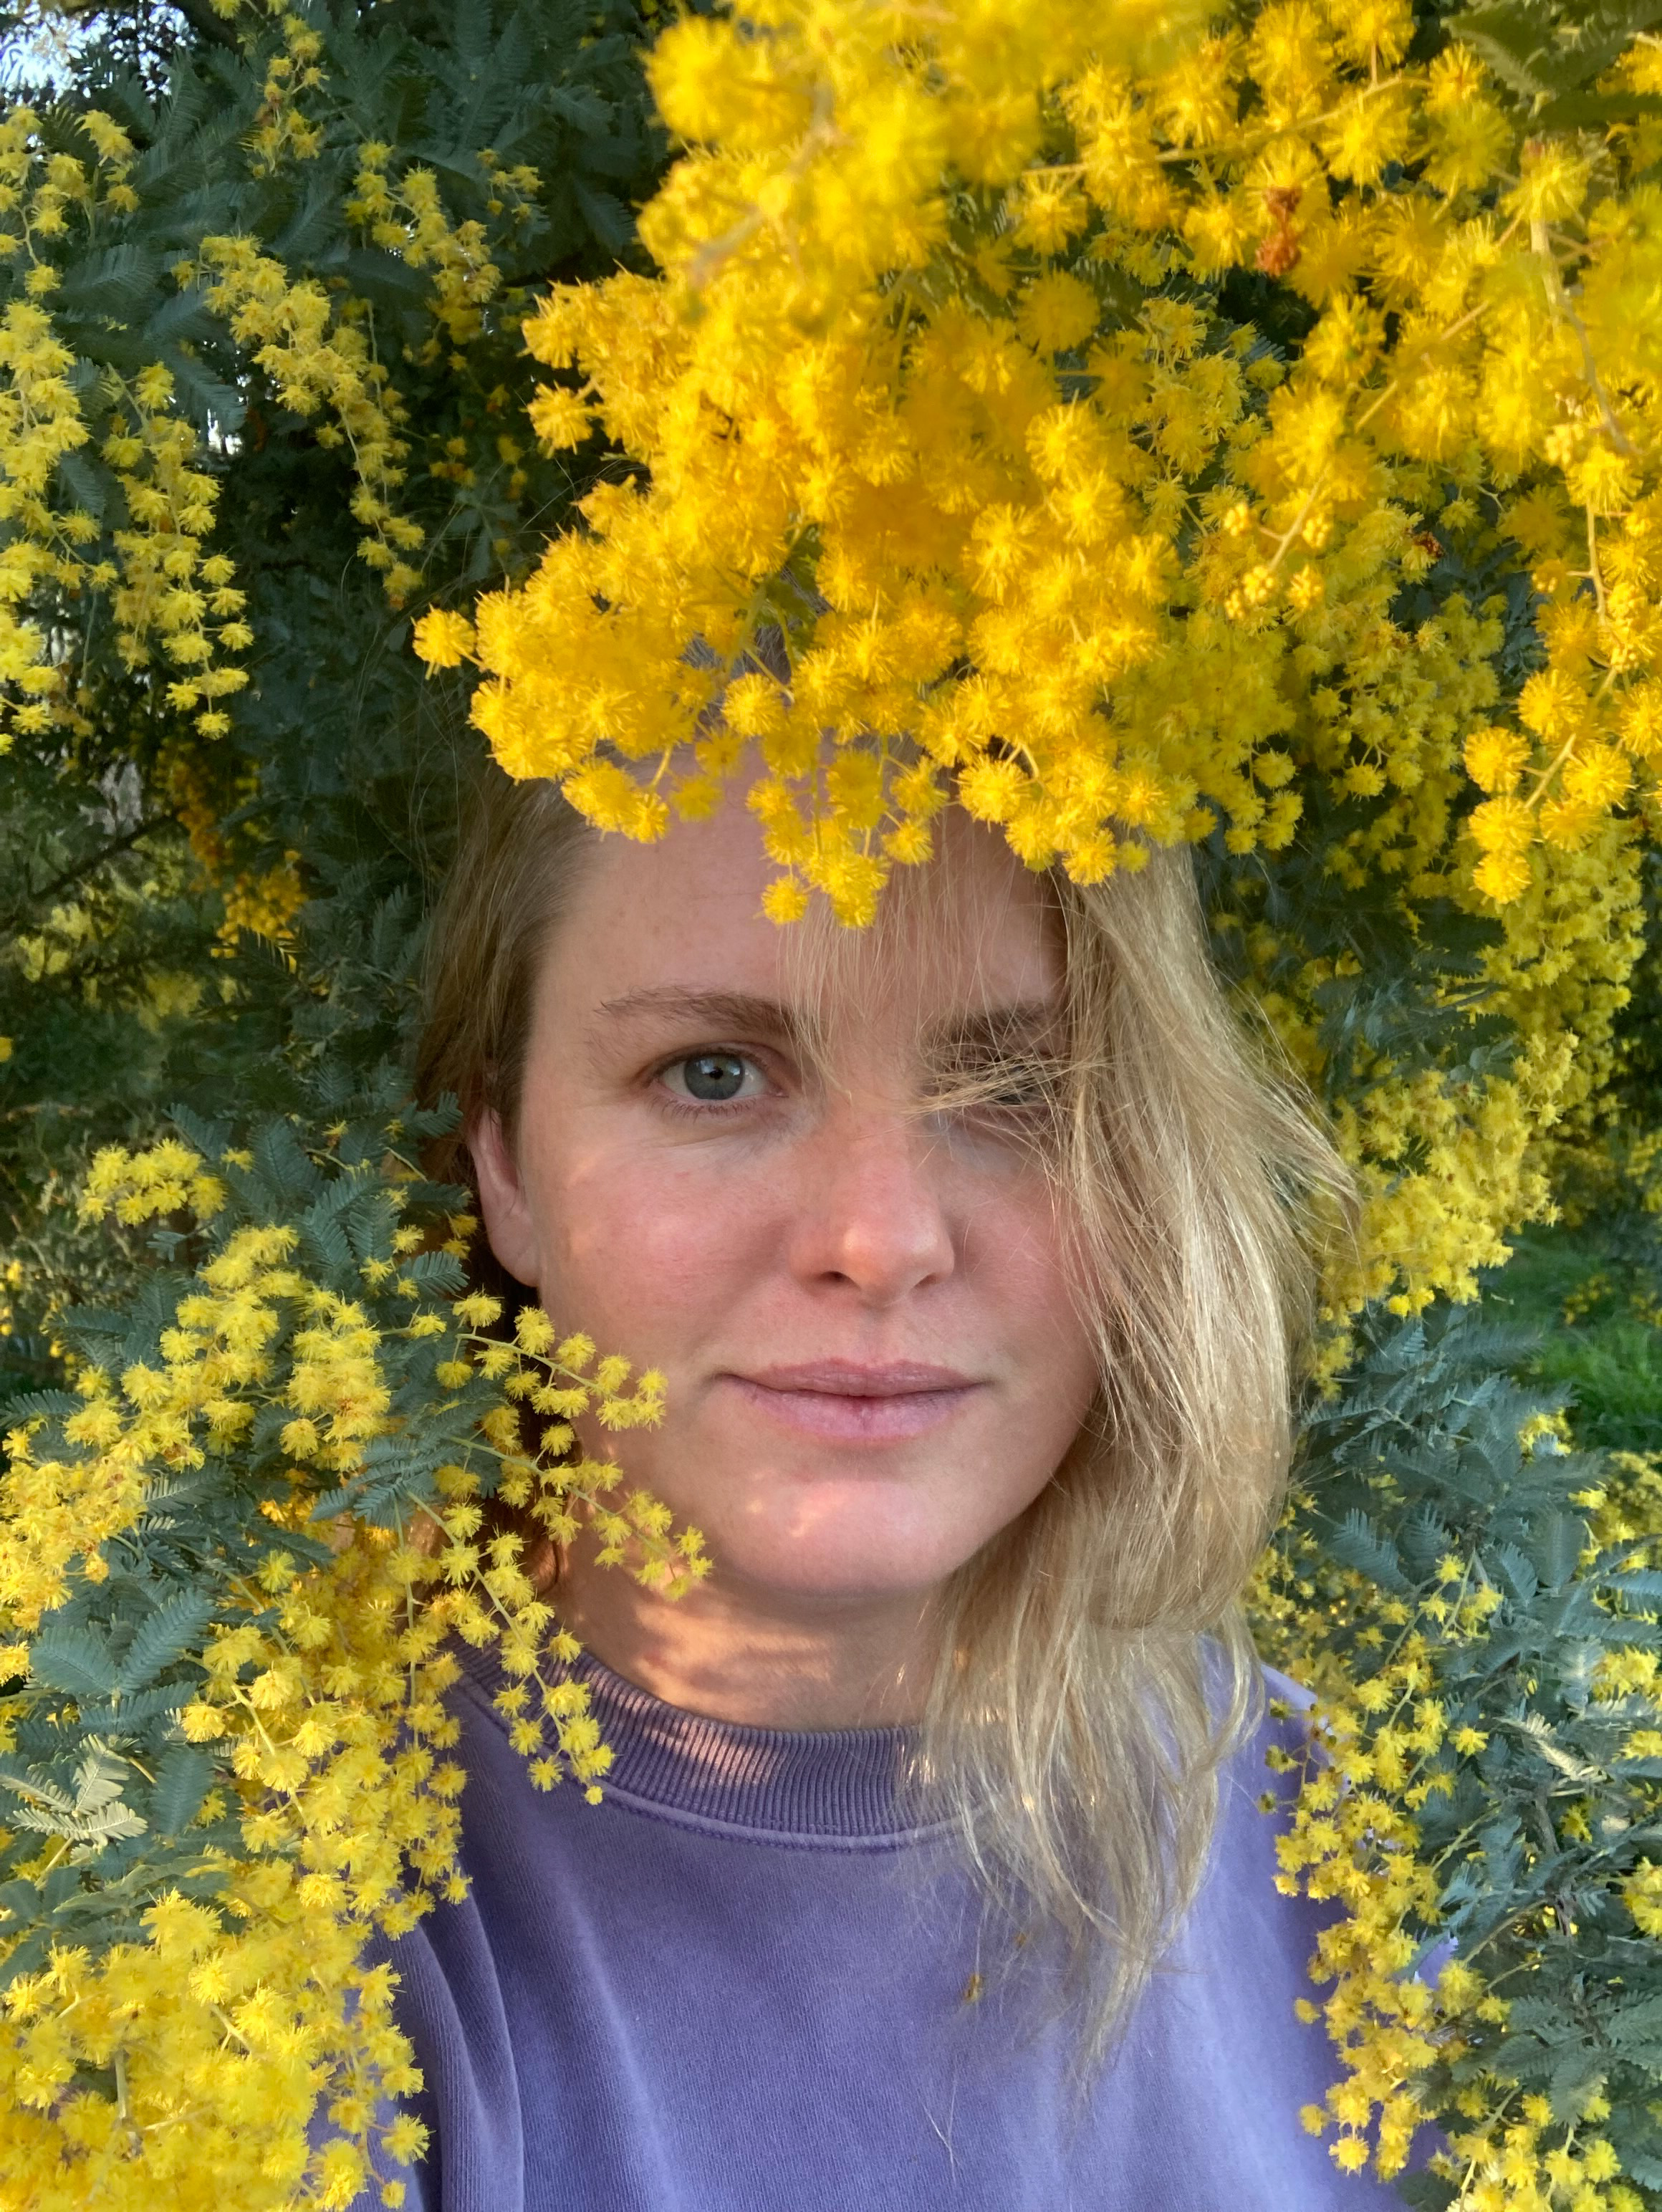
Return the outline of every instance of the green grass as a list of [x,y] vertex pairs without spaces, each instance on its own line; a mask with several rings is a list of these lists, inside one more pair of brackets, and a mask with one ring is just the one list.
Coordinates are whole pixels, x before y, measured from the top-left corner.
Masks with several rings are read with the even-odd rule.
[[1592,1228],[1531,1231],[1518,1238],[1513,1261],[1486,1279],[1485,1309],[1498,1321],[1512,1322],[1537,1336],[1537,1347],[1519,1358],[1519,1379],[1571,1398],[1571,1422],[1576,1441],[1586,1448],[1662,1452],[1662,1329],[1634,1312],[1633,1293],[1658,1290],[1650,1268],[1635,1261],[1627,1239]]

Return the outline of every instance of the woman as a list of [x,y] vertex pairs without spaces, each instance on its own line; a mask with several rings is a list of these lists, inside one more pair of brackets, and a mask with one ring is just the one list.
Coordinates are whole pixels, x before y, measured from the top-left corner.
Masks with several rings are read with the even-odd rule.
[[1290,1359],[1309,1291],[1299,1206],[1343,1178],[1300,1112],[1245,1053],[1207,963],[1187,858],[1167,854],[1089,891],[1022,868],[998,836],[953,812],[931,865],[898,874],[874,930],[773,927],[759,912],[770,864],[741,799],[647,848],[587,830],[547,785],[495,782],[439,933],[423,1082],[456,1094],[491,1253],[557,1316],[667,1376],[666,1420],[622,1440],[625,1472],[704,1532],[715,1572],[673,1603],[575,1544],[545,1564],[614,1759],[601,1804],[532,1790],[477,1653],[458,1692],[469,1896],[393,1947],[433,2142],[404,2201],[457,2212],[933,2212],[933,2209],[1286,2212],[1400,2201],[1374,2181],[1342,2177],[1298,2119],[1336,2071],[1322,2030],[1295,2017],[1320,1917],[1277,1892],[1266,1750],[1299,1747],[1297,1721],[1272,1718],[1237,1597],[1277,1512],[1288,1458]]

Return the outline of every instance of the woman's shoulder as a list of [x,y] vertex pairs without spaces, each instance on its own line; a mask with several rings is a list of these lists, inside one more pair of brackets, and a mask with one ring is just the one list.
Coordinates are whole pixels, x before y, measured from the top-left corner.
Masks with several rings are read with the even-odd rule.
[[1298,1713],[1308,1712],[1316,1701],[1316,1693],[1310,1687],[1266,1662],[1259,1660],[1259,1670],[1271,1699],[1284,1701]]
[[1320,1752],[1310,1718],[1318,1698],[1312,1688],[1268,1661],[1250,1644],[1208,1634],[1202,1639],[1202,1673],[1207,1704],[1214,1725],[1221,1727],[1228,1717],[1232,1700],[1239,1697],[1245,1705],[1233,1762],[1261,1757],[1272,1743],[1292,1753]]
[[1321,1929],[1334,1916],[1332,1904],[1318,1904],[1288,1886],[1282,1845],[1294,1827],[1300,1794],[1306,1778],[1326,1757],[1312,1718],[1317,1699],[1312,1688],[1271,1664],[1257,1661],[1246,1685],[1250,1700],[1245,1724],[1219,1769],[1216,1817],[1207,1869],[1193,1909],[1194,1937],[1218,1960],[1232,1960],[1245,1978],[1282,1985],[1289,2004],[1294,1995],[1308,1995],[1307,1968]]
[[[1310,1686],[1271,1663],[1257,1659],[1248,1682],[1249,1705],[1243,1728],[1221,1771],[1220,1850],[1233,1849],[1239,1856],[1245,1844],[1245,1827],[1257,1844],[1249,1853],[1255,1865],[1276,1860],[1275,1842],[1291,1826],[1300,1790],[1307,1775],[1326,1764],[1329,1754],[1315,1723],[1317,1693]],[[1228,1834],[1232,1814],[1238,1832]]]
[[1324,1756],[1312,1722],[1318,1695],[1309,1686],[1266,1662],[1259,1661],[1258,1671],[1263,1691],[1264,1706],[1254,1738],[1263,1747],[1273,1742],[1282,1750],[1321,1760]]

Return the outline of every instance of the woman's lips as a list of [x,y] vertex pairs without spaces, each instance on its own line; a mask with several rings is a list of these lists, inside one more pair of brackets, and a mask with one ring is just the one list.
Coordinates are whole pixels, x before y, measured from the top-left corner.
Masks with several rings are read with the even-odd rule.
[[949,1419],[983,1384],[952,1369],[912,1363],[864,1364],[832,1360],[764,1368],[746,1373],[728,1372],[721,1378],[768,1418],[805,1435],[831,1442],[885,1443],[916,1437]]

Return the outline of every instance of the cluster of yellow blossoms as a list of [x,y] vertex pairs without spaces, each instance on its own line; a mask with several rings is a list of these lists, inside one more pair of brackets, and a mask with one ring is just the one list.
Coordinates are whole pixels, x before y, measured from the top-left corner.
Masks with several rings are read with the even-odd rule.
[[[1450,1559],[1445,1569],[1458,1589],[1432,1599],[1424,1619],[1355,1573],[1329,1577],[1327,1618],[1315,1631],[1306,1625],[1314,1588],[1281,1587],[1266,1577],[1258,1593],[1260,1616],[1274,1620],[1273,1637],[1318,1693],[1316,1756],[1303,1777],[1289,1831],[1278,1841],[1281,1890],[1341,1903],[1346,1910],[1320,1936],[1312,1972],[1334,1987],[1324,2002],[1300,2001],[1301,2017],[1324,2020],[1346,2063],[1345,2079],[1301,2118],[1313,2134],[1341,2124],[1333,2154],[1342,2170],[1400,2173],[1424,2114],[1414,2091],[1415,2078],[1449,2050],[1463,2021],[1504,2022],[1508,2007],[1470,1966],[1452,1959],[1430,1980],[1409,1972],[1421,1949],[1403,1923],[1436,1919],[1443,1875],[1421,1856],[1415,1813],[1434,1790],[1452,1786],[1447,1765],[1431,1769],[1431,1755],[1445,1748],[1464,1759],[1482,1752],[1488,1738],[1472,1728],[1450,1731],[1438,1688],[1438,1650],[1447,1639],[1480,1637],[1501,1597],[1491,1586],[1468,1589],[1462,1563]],[[1357,1680],[1354,1661],[1337,1661],[1327,1645],[1338,1614],[1372,1621],[1362,1634],[1388,1650],[1377,1670]],[[1502,2087],[1475,2108],[1479,2121],[1507,2112],[1511,2100]],[[1469,2196],[1462,2201],[1495,2212],[1514,2200]],[[1609,2212],[1637,2212],[1618,2199]]]
[[[1426,2114],[1420,2077],[1468,2058],[1468,2079],[1440,2119],[1446,2145],[1433,2159],[1465,2212],[1643,2212],[1616,2148],[1598,2130],[1612,2109],[1599,2084],[1581,2096],[1576,2120],[1482,2060],[1531,1983],[1513,1965],[1507,1995],[1452,1946],[1412,1934],[1443,1918],[1452,1872],[1486,1841],[1481,1831],[1495,1808],[1480,1776],[1471,1801],[1479,1817],[1428,1850],[1422,1831],[1428,1803],[1453,1797],[1458,1777],[1488,1750],[1492,1732],[1449,1712],[1460,1659],[1479,1657],[1505,1598],[1475,1557],[1452,1553],[1439,1561],[1433,1586],[1410,1599],[1392,1595],[1369,1575],[1322,1560],[1307,1532],[1262,1563],[1250,1600],[1263,1641],[1318,1693],[1305,1759],[1272,1753],[1273,1766],[1303,1766],[1293,1818],[1277,1845],[1280,1888],[1343,1908],[1320,1936],[1311,1972],[1329,1993],[1298,2005],[1305,2020],[1323,2019],[1344,2064],[1344,2078],[1301,2119],[1318,2136],[1338,2124],[1331,2152],[1342,2171],[1401,2174]],[[1572,1493],[1595,1552],[1618,1546],[1641,1584],[1662,1553],[1662,1462],[1617,1453],[1600,1488]],[[1639,1723],[1626,1731],[1621,1756],[1639,1760],[1662,1753],[1662,1654],[1631,1643],[1602,1651],[1588,1683],[1595,1711],[1622,1709]],[[1541,1747],[1553,1771],[1553,1803],[1541,1799],[1538,1819],[1573,1841],[1589,1844],[1600,1810],[1589,1791],[1610,1778],[1566,1754],[1543,1717],[1519,1707],[1505,1725]],[[1662,1937],[1662,1868],[1642,1856],[1620,1893],[1641,1936]],[[1554,1446],[1556,1420],[1527,1423],[1522,1443]],[[1657,1785],[1640,1784],[1650,1818]]]
[[[1283,846],[1300,813],[1300,770],[1387,805],[1362,842],[1409,866],[1448,786],[1450,743],[1484,799],[1466,818],[1482,892],[1509,901],[1530,883],[1531,848],[1574,853],[1662,753],[1656,392],[1662,208],[1627,179],[1656,159],[1655,126],[1521,143],[1469,49],[1409,69],[1407,0],[1348,7],[1277,0],[1244,33],[1170,45],[1172,10],[1116,9],[1111,27],[1041,0],[991,11],[947,6],[922,36],[905,12],[859,0],[773,0],[739,20],[692,19],[664,33],[651,67],[661,111],[689,146],[641,222],[661,275],[558,289],[527,328],[532,350],[556,372],[533,419],[552,448],[605,434],[636,467],[611,475],[523,590],[488,596],[478,610],[478,719],[510,773],[555,775],[594,819],[642,836],[704,805],[746,744],[770,772],[751,795],[782,870],[772,910],[784,917],[817,885],[849,920],[866,917],[888,863],[918,860],[948,790],[1032,862],[1099,878],[1142,838],[1198,835],[1221,821],[1234,848]],[[1545,595],[1543,665],[1507,717],[1475,696],[1433,751],[1365,703],[1421,647],[1386,619],[1390,592],[1482,524]],[[1292,362],[1208,289],[1234,270],[1268,275],[1297,299],[1309,326]],[[1662,55],[1641,43],[1623,67],[1635,90],[1662,82]],[[427,633],[438,659],[472,643],[453,616]]]
[[[250,1508],[242,1556],[226,1555],[193,1686],[172,1692],[185,1741],[212,1758],[211,1783],[192,1824],[213,1832],[188,1862],[196,1891],[163,1890],[144,1911],[143,1936],[96,1957],[72,1941],[53,1940],[37,1970],[12,1978],[0,2007],[0,2197],[54,2212],[96,2202],[209,2208],[351,2204],[367,2182],[371,2142],[403,2158],[419,2148],[423,2130],[387,2101],[418,2086],[408,2047],[392,2023],[390,1974],[362,1963],[366,1939],[408,1928],[437,1896],[458,1897],[456,1721],[442,1702],[459,1670],[447,1639],[496,1647],[506,1680],[498,1698],[539,1787],[569,1775],[595,1796],[609,1760],[581,1683],[563,1666],[577,1653],[525,1574],[519,1528],[488,1520],[487,1495],[561,1538],[592,1524],[606,1559],[674,1593],[706,1571],[698,1540],[643,1492],[614,1501],[618,1468],[574,1449],[575,1420],[620,1431],[659,1419],[661,1386],[527,1310],[505,1335],[497,1303],[478,1293],[449,1303],[408,1272],[443,1232],[406,1218],[358,1268],[362,1295],[347,1295],[295,1264],[295,1227],[243,1225],[226,1236],[146,1358],[115,1375],[88,1364],[50,1450],[39,1449],[38,1419],[8,1437],[10,1468],[0,1497],[0,1672],[17,1673],[43,1620],[70,1592],[125,1570],[137,1516],[247,1449],[257,1424],[276,1422],[283,1476]],[[183,1143],[100,1155],[87,1190],[88,1215],[133,1224],[184,1207],[212,1218],[244,1153],[210,1167]],[[446,1440],[428,1509],[352,1510],[370,1445],[411,1428]],[[9,1702],[10,1724],[76,1705],[40,1682]],[[44,1885],[72,1843],[50,1831],[19,1872]],[[348,1504],[320,1562],[314,1509],[344,1481]],[[336,2137],[314,2156],[307,2132],[320,2096]],[[425,1358],[432,1389],[412,1423],[407,1376]],[[12,1765],[10,1835],[30,1824]],[[459,1249],[473,1224],[456,1219],[445,1243]],[[385,1194],[388,1224],[399,1217],[397,1183]]]
[[[17,105],[0,117],[0,264],[27,264],[0,318],[0,750],[11,732],[90,733],[88,696],[76,682],[76,654],[25,609],[48,586],[83,605],[107,602],[122,660],[135,672],[159,664],[175,731],[163,780],[179,799],[198,859],[227,896],[228,934],[247,926],[281,938],[302,896],[292,859],[253,870],[214,825],[228,808],[204,797],[213,779],[188,748],[228,730],[228,704],[249,680],[240,659],[254,641],[232,560],[207,548],[219,500],[212,455],[181,399],[174,371],[158,361],[126,375],[102,368],[94,396],[52,315],[72,224],[119,252],[120,219],[137,207],[131,139],[114,117],[92,107],[77,118],[90,155],[47,150],[47,126],[33,109]],[[251,237],[212,235],[171,266],[181,292],[195,288],[321,445],[350,452],[361,553],[398,607],[419,586],[423,528],[400,507],[410,449],[405,405],[377,348],[371,306],[353,291],[291,272]],[[387,147],[366,144],[349,216],[368,238],[431,276],[435,329],[453,347],[471,343],[501,282],[483,224],[449,221],[431,171],[415,166],[393,179]],[[264,170],[317,156],[324,135],[304,106],[322,83],[320,35],[294,11],[259,0],[216,0],[216,10],[255,40],[276,32],[252,158]],[[531,171],[488,161],[494,213],[522,222],[539,181]],[[125,522],[110,530],[76,458],[91,452],[108,468]]]
[[[484,224],[473,220],[453,227],[445,211],[434,171],[418,165],[407,168],[395,182],[387,172],[393,149],[380,143],[368,143],[360,149],[361,167],[346,211],[350,219],[364,228],[375,246],[398,253],[411,267],[434,272],[434,313],[453,347],[464,348],[480,333],[482,309],[497,292],[501,281]],[[506,167],[482,153],[479,159],[492,173],[497,189],[490,206],[493,213],[508,212],[519,221],[528,219],[539,180],[536,172],[520,165]]]
[[239,806],[250,807],[259,796],[257,771],[245,763],[226,776],[220,757],[205,749],[169,743],[158,757],[158,778],[186,836],[194,859],[219,894],[224,914],[216,935],[228,955],[244,931],[280,945],[291,937],[291,924],[307,896],[298,866],[300,854],[292,848],[277,860],[262,862],[255,814],[238,828],[226,829],[224,817]]
[[[27,259],[21,291],[0,317],[0,519],[13,527],[0,568],[0,681],[24,696],[8,710],[24,729],[74,717],[64,672],[51,659],[40,629],[10,612],[42,582],[110,593],[125,653],[141,666],[152,635],[184,672],[167,695],[210,737],[228,726],[217,701],[244,685],[247,675],[221,657],[251,644],[228,561],[201,553],[214,520],[216,489],[197,434],[175,406],[173,374],[158,363],[133,378],[102,446],[137,528],[116,533],[117,562],[89,562],[76,550],[100,534],[96,519],[66,499],[58,465],[92,434],[70,374],[75,356],[53,332],[50,303],[62,280],[51,252],[77,213],[89,229],[137,208],[131,138],[116,118],[93,107],[78,117],[94,158],[45,151],[40,117],[19,105],[0,118],[0,258]],[[375,349],[368,303],[290,274],[247,237],[209,237],[172,272],[181,288],[197,284],[271,377],[284,404],[303,417],[320,416],[319,442],[350,448],[359,483],[352,511],[367,531],[361,550],[399,605],[421,580],[405,556],[423,542],[421,529],[392,504],[405,472],[404,407]],[[364,146],[356,196],[347,211],[378,243],[434,276],[432,312],[454,343],[469,341],[501,280],[480,223],[451,224],[429,170],[414,167],[393,184],[386,174],[388,148]],[[256,35],[275,25],[263,116],[252,151],[260,167],[315,157],[322,135],[296,99],[323,83],[319,33],[276,0],[216,0],[216,11]],[[496,167],[496,207],[523,221],[539,179],[530,170]]]
[[[1329,1086],[1333,1133],[1356,1175],[1363,1207],[1357,1245],[1332,1255],[1326,1285],[1330,1313],[1343,1316],[1370,1298],[1385,1298],[1398,1314],[1421,1310],[1436,1296],[1470,1298],[1478,1270],[1503,1263],[1513,1229],[1554,1213],[1554,1174],[1570,1155],[1584,1155],[1600,1128],[1601,1091],[1616,1066],[1615,1024],[1629,998],[1629,980],[1644,946],[1640,848],[1627,821],[1604,823],[1580,852],[1554,855],[1522,895],[1499,913],[1500,942],[1484,951],[1474,981],[1513,1042],[1509,1062],[1451,1080],[1440,1066],[1399,1067],[1387,1049],[1366,1057],[1342,1087]],[[1245,948],[1256,995],[1295,1065],[1312,1085],[1322,1086],[1329,1059],[1320,1036],[1321,997],[1337,973],[1332,960],[1301,960],[1286,982],[1269,973],[1285,948],[1272,930],[1249,927]]]
[[366,303],[349,293],[337,301],[320,280],[292,278],[285,265],[247,237],[209,237],[202,240],[201,258],[208,304],[226,317],[233,335],[269,376],[283,404],[301,417],[325,416],[315,434],[322,445],[350,447],[357,480],[351,512],[367,532],[359,547],[363,558],[382,574],[388,594],[399,605],[419,584],[419,574],[405,556],[422,544],[420,526],[396,512],[392,499],[404,480],[408,447],[399,430],[405,413],[386,366],[375,358],[371,319]]
[[211,0],[216,13],[253,40],[274,25],[279,38],[266,57],[262,106],[251,147],[257,167],[270,173],[288,160],[315,158],[323,143],[323,131],[317,118],[307,113],[298,95],[319,90],[325,79],[321,65],[322,40],[315,28],[283,0]]
[[79,119],[92,156],[45,151],[35,112],[18,106],[0,121],[0,258],[27,264],[21,285],[0,319],[0,517],[9,538],[0,558],[0,678],[11,693],[0,730],[40,731],[59,722],[85,728],[68,671],[38,624],[15,611],[47,582],[76,596],[97,591],[109,595],[122,656],[131,667],[148,665],[154,641],[177,677],[168,693],[173,705],[197,709],[196,727],[210,736],[228,726],[218,702],[244,686],[247,674],[228,658],[252,642],[228,560],[204,552],[215,516],[216,484],[199,466],[195,432],[173,413],[174,377],[160,364],[120,380],[100,448],[124,498],[131,526],[112,533],[113,558],[88,554],[102,535],[100,520],[76,499],[63,500],[60,472],[92,436],[72,380],[76,357],[53,332],[49,303],[61,280],[51,249],[77,219],[91,227],[106,210],[119,214],[137,204],[128,177],[134,149],[115,119],[94,111]]

